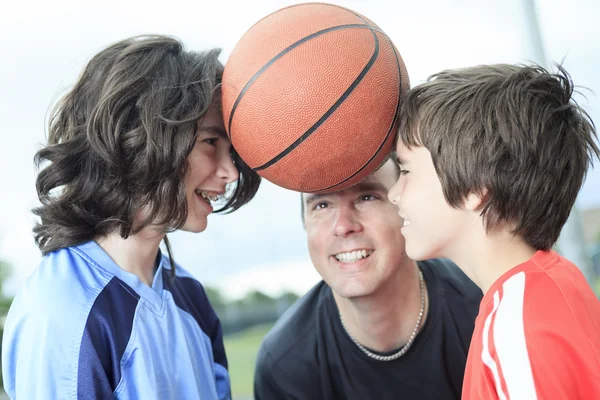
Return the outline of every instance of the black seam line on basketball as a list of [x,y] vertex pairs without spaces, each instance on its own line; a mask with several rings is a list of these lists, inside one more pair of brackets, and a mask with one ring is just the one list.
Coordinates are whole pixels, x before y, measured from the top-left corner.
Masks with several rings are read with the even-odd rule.
[[296,47],[314,38],[329,32],[337,30],[355,28],[377,30],[385,35],[385,33],[376,27],[360,24],[346,24],[324,29],[314,33],[299,40],[280,52],[270,60],[258,71],[255,74],[247,83],[242,90],[235,101],[229,118],[227,130],[229,135],[230,140],[233,140],[233,135],[231,131],[232,120],[236,110],[243,96],[254,82],[263,72],[284,55]]
[[374,32],[375,48],[369,61],[360,73],[340,97],[325,113],[320,119],[303,134],[284,150],[276,156],[266,163],[253,169],[256,172],[268,168],[283,158],[292,151],[314,133],[339,107],[349,96],[360,83],[374,64],[378,57],[380,48],[379,45],[379,40]]
[[392,122],[387,134],[384,139],[379,146],[377,150],[369,160],[365,164],[349,177],[327,188],[319,189],[319,192],[332,189],[346,182],[364,170],[374,159],[379,153],[388,139],[391,133],[398,118],[398,113],[400,105],[401,92],[402,84],[402,76],[400,67],[400,63],[398,57],[395,47],[387,35],[384,34],[386,38],[392,46],[396,60],[399,80],[398,95],[397,105]]

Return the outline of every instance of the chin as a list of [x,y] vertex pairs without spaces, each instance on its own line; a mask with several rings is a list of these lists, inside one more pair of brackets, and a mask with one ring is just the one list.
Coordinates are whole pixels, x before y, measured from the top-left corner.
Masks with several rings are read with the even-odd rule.
[[425,249],[412,249],[408,247],[410,246],[406,246],[406,255],[411,259],[415,261],[419,261],[428,260],[434,258],[440,257],[440,255],[435,254],[435,252],[431,250]]
[[332,287],[336,294],[340,296],[348,299],[364,297],[373,294],[374,289],[366,287],[362,285],[357,285],[350,283],[352,284],[341,285],[337,285],[337,287]]
[[183,231],[193,233],[200,233],[206,230],[207,226],[207,220],[205,219],[202,221],[198,220],[193,222],[189,221],[186,221],[186,224],[180,229]]

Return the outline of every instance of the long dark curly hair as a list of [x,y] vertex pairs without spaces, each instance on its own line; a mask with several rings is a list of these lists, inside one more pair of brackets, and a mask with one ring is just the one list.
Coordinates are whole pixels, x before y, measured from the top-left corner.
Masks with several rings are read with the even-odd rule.
[[[223,68],[218,59],[220,50],[216,49],[200,53],[184,50],[182,43],[175,38],[163,36],[141,36],[124,40],[108,47],[92,58],[74,86],[57,104],[50,115],[47,145],[37,152],[34,159],[36,166],[41,169],[36,180],[36,188],[41,205],[32,211],[40,218],[33,230],[36,243],[44,254],[118,231],[124,239],[151,224],[161,226],[168,232],[181,228],[187,217],[187,207],[183,179],[188,168],[187,157],[192,150],[197,137],[196,126],[212,102],[217,101]],[[240,178],[228,192],[227,202],[218,212],[233,212],[252,199],[258,190],[260,179],[232,149],[233,160],[240,173]],[[147,219],[134,222],[142,209]],[[170,245],[164,236],[170,256]]]

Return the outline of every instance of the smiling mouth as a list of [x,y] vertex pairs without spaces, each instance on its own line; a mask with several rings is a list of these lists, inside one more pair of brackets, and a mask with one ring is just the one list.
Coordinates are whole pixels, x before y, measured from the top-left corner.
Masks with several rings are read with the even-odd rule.
[[344,252],[333,255],[339,261],[345,263],[352,263],[364,258],[367,258],[375,251],[373,250],[361,249],[363,250],[357,250],[349,252]]
[[405,227],[409,225],[410,225],[410,221],[408,219],[404,219],[403,227]]
[[209,191],[203,191],[199,189],[195,189],[195,194],[202,198],[207,204],[211,205],[211,202],[216,202],[219,198],[219,197],[218,193]]

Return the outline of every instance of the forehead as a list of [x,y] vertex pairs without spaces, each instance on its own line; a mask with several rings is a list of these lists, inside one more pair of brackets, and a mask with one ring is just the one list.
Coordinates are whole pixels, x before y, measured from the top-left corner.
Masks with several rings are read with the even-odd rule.
[[224,124],[221,112],[220,111],[220,107],[217,102],[212,102],[203,117],[200,119],[199,124],[200,127],[207,126],[218,126],[224,130]]
[[364,180],[357,184],[351,187],[341,191],[325,194],[317,194],[303,193],[302,196],[304,202],[311,201],[319,198],[349,195],[361,192],[370,191],[375,191],[388,192],[395,183],[399,176],[398,168],[394,160],[390,159],[374,173]]
[[400,163],[404,163],[408,161],[409,158],[410,160],[411,154],[411,149],[399,139],[398,140],[396,146],[396,154],[397,158]]
[[199,120],[198,125],[198,131],[204,131],[216,134],[227,140],[229,140],[225,130],[223,119],[221,114],[219,110],[219,106],[214,101],[209,107],[203,117]]

